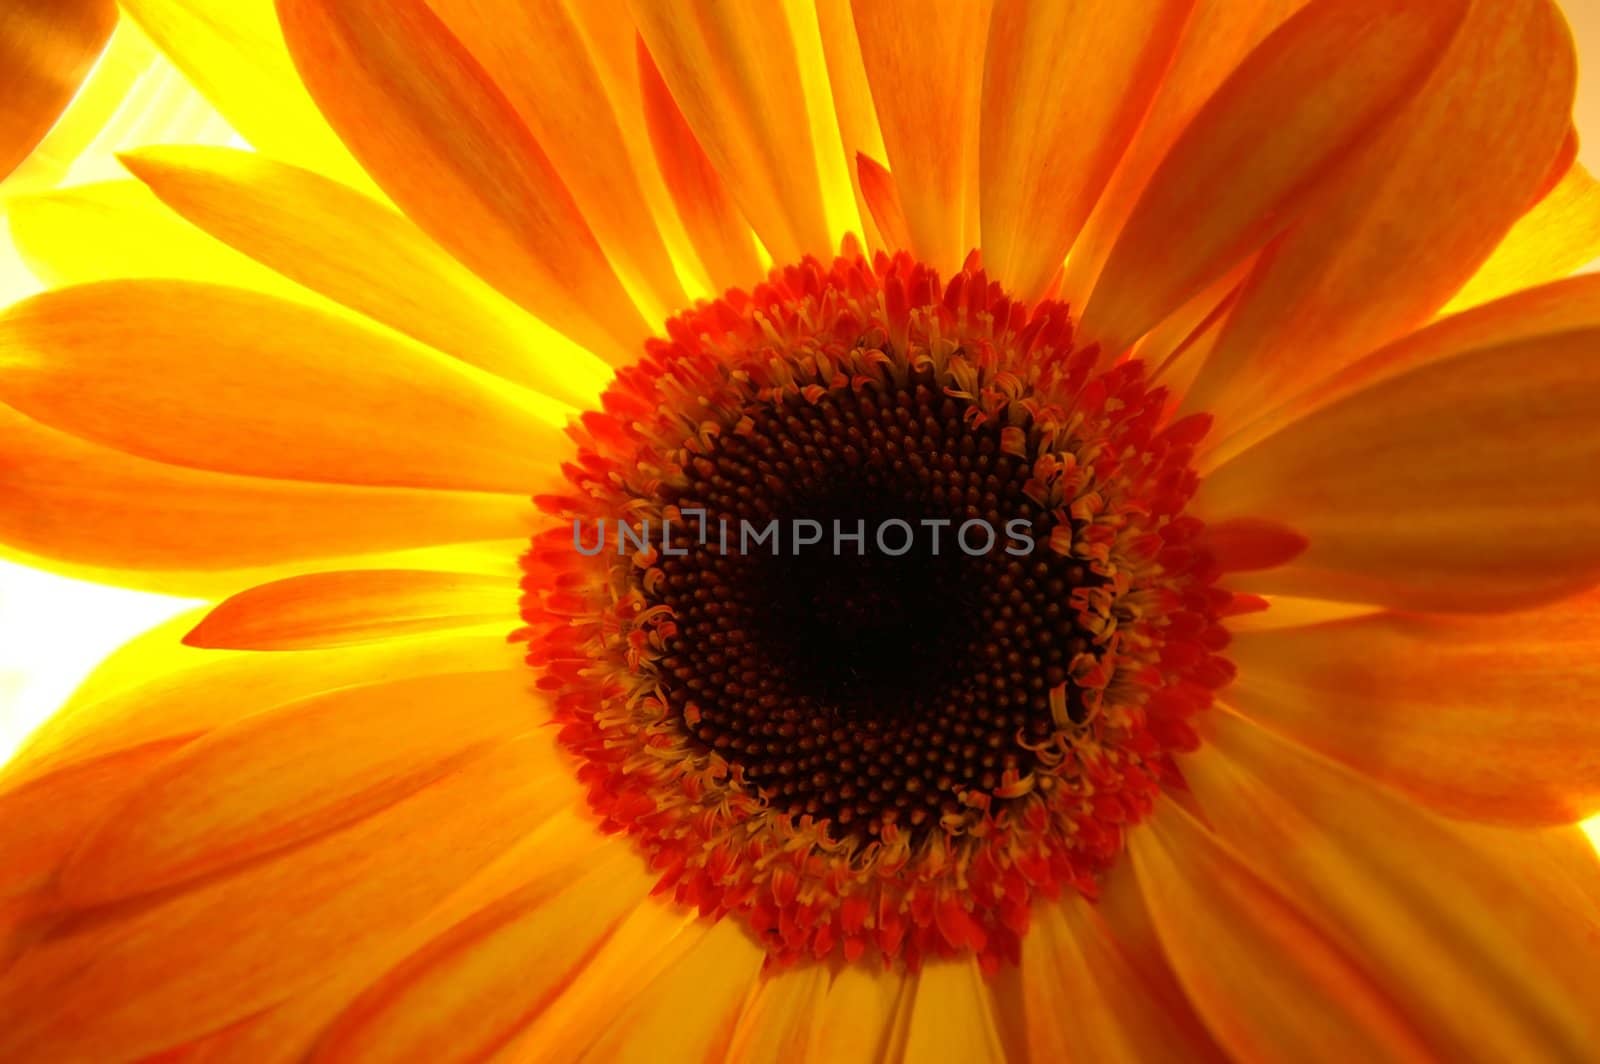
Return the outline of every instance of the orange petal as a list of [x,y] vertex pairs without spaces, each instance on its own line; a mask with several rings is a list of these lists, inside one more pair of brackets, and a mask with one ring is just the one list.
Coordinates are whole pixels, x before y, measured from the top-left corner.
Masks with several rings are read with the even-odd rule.
[[1340,177],[1312,198],[1305,219],[1265,254],[1245,286],[1216,347],[1184,401],[1188,409],[1210,411],[1225,422],[1295,393],[1354,358],[1426,321],[1468,279],[1536,198],[1567,135],[1576,71],[1571,42],[1558,12],[1545,0],[1478,0],[1427,84],[1382,131],[1365,143]]
[[1144,187],[1177,136],[1244,57],[1306,0],[1197,0],[1179,41],[1176,53],[1139,128],[1072,247],[1062,287],[1062,298],[1078,308],[1085,304],[1115,240]]
[[[1551,905],[1548,895],[1528,882],[1515,848],[1480,845],[1473,836],[1228,712],[1217,712],[1200,722],[1207,746],[1181,761],[1185,778],[1213,830],[1330,936],[1347,943],[1383,976],[1382,987],[1442,1059],[1580,1059],[1600,1038],[1600,1020],[1592,1006],[1592,990],[1600,974],[1600,925]],[[1530,835],[1524,851],[1538,863],[1537,841]]]
[[1546,600],[1600,581],[1600,497],[1592,488],[1594,467],[1600,459],[1600,365],[1593,356],[1600,330],[1587,328],[1471,350],[1398,374],[1306,417],[1209,473],[1193,505],[1208,522],[1248,516],[1282,522],[1307,536],[1309,548],[1288,565],[1237,579],[1238,588],[1423,609],[1496,609]]
[[[64,904],[82,909],[195,880],[328,834],[366,818],[438,782],[489,744],[541,724],[544,714],[525,668],[499,672],[441,674],[334,690],[223,726],[168,758],[84,840],[59,874],[58,891]],[[552,755],[539,774],[552,777],[566,771]]]
[[1372,615],[1315,626],[1238,634],[1228,652],[1240,670],[1228,700],[1254,718],[1452,815],[1509,823],[1568,823],[1600,809],[1600,724],[1581,692],[1590,674],[1600,675],[1600,594],[1591,592],[1528,612],[1482,617]]
[[279,18],[302,78],[333,126],[385,191],[419,226],[468,267],[540,318],[611,362],[629,361],[650,330],[612,270],[566,186],[504,95],[443,23],[419,0],[351,6],[328,0],[278,0]]
[[1522,289],[1560,279],[1600,257],[1600,184],[1581,163],[1573,162],[1553,189],[1514,225],[1506,237],[1443,311],[1451,313],[1494,300]]
[[272,0],[235,0],[220,7],[210,0],[121,0],[120,7],[253,147],[276,158],[308,167],[365,190],[372,183],[320,113],[295,70]]
[[959,1060],[965,1062],[1002,1064],[1006,1057],[994,1016],[988,985],[974,958],[965,958],[928,962],[917,975],[905,1033],[904,1060]]
[[657,163],[696,252],[717,289],[748,285],[761,278],[762,272],[751,229],[738,210],[733,197],[684,118],[641,39],[637,43],[638,74],[645,120]]
[[570,449],[552,418],[541,415],[529,393],[451,359],[308,308],[247,291],[186,282],[122,281],[51,291],[17,305],[0,315],[0,398],[40,422],[141,457],[197,469],[306,481],[528,493],[549,478],[553,459]]
[[[580,33],[579,23],[562,0],[430,0],[429,5],[479,62],[513,106],[571,192],[580,211],[621,276],[647,294],[653,321],[680,310],[688,302],[634,169],[621,128],[609,102],[598,69]],[[529,63],[528,48],[536,42],[540,60]]]
[[1294,1060],[1310,1045],[1330,1059],[1402,1061],[1431,1059],[1426,1048],[1366,971],[1181,808],[1164,799],[1155,816],[1128,835],[1129,853],[1160,938],[1191,1001],[1219,1043],[1233,1058]]
[[1339,178],[1337,163],[1368,138],[1374,129],[1420,87],[1460,22],[1465,0],[1420,5],[1399,0],[1314,0],[1258,46],[1216,92],[1172,146],[1130,215],[1083,312],[1083,336],[1119,353],[1160,320],[1290,224],[1309,204],[1312,192]]
[[889,171],[869,156],[857,153],[857,175],[862,197],[876,226],[885,249],[891,252],[910,249],[911,236],[899,195],[898,187]]
[[801,1061],[820,1059],[839,1061],[850,1059],[835,1055],[819,1057],[815,1045],[819,1037],[819,1015],[828,995],[830,972],[822,965],[803,965],[764,972],[741,1013],[731,1039],[726,1059],[729,1064],[754,1064],[758,1062]]
[[641,36],[686,121],[770,255],[778,261],[792,261],[806,254],[829,256],[832,249],[795,48],[787,22],[777,11],[756,5],[716,5],[707,0],[683,0],[671,4],[639,3],[629,4]]
[[299,650],[363,644],[440,628],[480,625],[502,620],[509,626],[517,619],[517,586],[496,576],[426,571],[376,569],[308,574],[247,589],[219,604],[183,639],[187,645],[204,648],[251,650]]
[[225,243],[308,288],[457,358],[576,405],[593,405],[609,373],[600,360],[546,328],[447,255],[416,226],[390,208],[328,178],[245,151],[202,147],[158,147],[123,156],[123,163],[179,215]]
[[614,843],[599,854],[573,863],[561,852],[550,853],[531,881],[439,935],[373,984],[340,1015],[307,1058],[314,1061],[387,1060],[471,1061],[485,1059],[536,1017],[586,963],[631,911],[647,901],[652,877],[628,847]]
[[[818,0],[813,4],[831,98],[845,161],[855,160],[863,153],[876,160],[886,156],[855,27],[850,0]],[[862,235],[871,249],[884,248],[883,239],[877,231],[856,167],[847,167],[863,229]]]
[[814,1024],[815,1045],[813,1055],[805,1059],[816,1064],[880,1064],[884,1061],[900,1059],[905,1040],[905,1031],[915,990],[915,977],[899,973],[876,971],[852,964],[837,972],[829,984],[826,997],[819,1007]]
[[[1222,1056],[1181,996],[1174,999],[1162,993],[1130,959],[1095,906],[1073,896],[1056,903],[1042,903],[1034,907],[1031,926],[1023,940],[1023,959],[1017,978],[1026,1016],[1026,1044],[1030,1059],[1102,1061],[1221,1060]],[[1061,1003],[1074,1002],[1069,1013]]]
[[1058,269],[1148,107],[1194,5],[1194,0],[1168,0],[1130,5],[1118,0],[1071,4],[1032,4],[1015,0],[997,0],[991,21],[983,76],[980,157],[981,225],[984,266],[1013,294],[1028,301],[1038,297]]
[[531,526],[527,501],[514,495],[311,483],[233,475],[168,465],[111,450],[46,427],[0,405],[0,489],[8,503],[0,509],[0,541],[43,559],[90,567],[212,572],[438,544],[525,535]]
[[43,138],[72,99],[116,25],[117,11],[112,0],[19,0],[0,12],[0,96],[7,101],[0,113],[0,181],[10,174]]
[[382,811],[345,828],[143,905],[115,906],[62,922],[0,977],[0,1011],[13,1020],[0,1030],[0,1055],[8,1059],[137,1059],[244,1019],[325,978],[337,959],[402,932],[548,816],[566,792],[555,790],[539,766],[547,763],[550,739],[542,734],[502,745]]
[[992,0],[928,6],[915,0],[858,0],[853,6],[857,35],[883,138],[887,164],[896,182],[916,256],[946,275],[958,270],[969,251],[979,246],[979,124],[984,55]]

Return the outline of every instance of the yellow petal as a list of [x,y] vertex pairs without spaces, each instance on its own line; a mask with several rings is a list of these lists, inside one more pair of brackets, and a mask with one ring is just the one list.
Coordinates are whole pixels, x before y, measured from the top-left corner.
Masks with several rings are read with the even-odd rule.
[[1569,274],[1600,256],[1600,184],[1581,163],[1573,162],[1555,187],[1517,222],[1488,259],[1444,309],[1443,313],[1454,313],[1513,293],[1521,289],[1554,281]]
[[1530,611],[1486,617],[1437,617],[1376,614],[1312,626],[1238,634],[1229,650],[1240,674],[1228,697],[1243,713],[1451,815],[1508,823],[1570,823],[1600,808],[1600,724],[1582,692],[1600,667],[1600,594],[1591,592]]
[[630,3],[639,32],[680,110],[748,221],[775,260],[792,261],[806,254],[829,256],[835,250],[829,233],[796,51],[788,24],[778,10],[747,4],[714,5],[705,0],[684,0],[674,4]]
[[122,0],[124,10],[253,147],[275,157],[322,172],[363,189],[371,187],[369,180],[322,116],[298,76],[286,46],[272,0],[235,0],[221,7],[205,0]]
[[[1590,1001],[1600,967],[1600,927],[1563,912],[1525,878],[1516,848],[1479,846],[1472,836],[1227,712],[1217,712],[1201,722],[1207,746],[1180,762],[1185,776],[1212,829],[1329,935],[1347,943],[1382,976],[1381,986],[1442,1059],[1579,1059],[1600,1037],[1600,1023]],[[1524,852],[1539,860],[1532,844]]]
[[603,362],[531,317],[455,261],[408,220],[390,208],[328,178],[251,153],[220,148],[164,147],[124,155],[125,165],[183,218],[272,270],[423,343],[506,378],[580,406],[592,405],[609,375]]
[[1073,4],[1032,4],[1015,0],[997,0],[990,25],[982,88],[980,175],[983,265],[1013,295],[1028,301],[1041,295],[1058,269],[1148,107],[1194,5],[1194,0],[1165,0],[1133,4],[1112,0]]
[[1258,46],[1213,95],[1174,144],[1151,179],[1118,238],[1082,315],[1082,336],[1117,354],[1160,320],[1288,226],[1310,204],[1312,191],[1340,178],[1336,163],[1368,138],[1382,120],[1420,88],[1460,21],[1466,0],[1419,5],[1398,0],[1314,0]]
[[612,362],[630,361],[650,329],[611,268],[569,191],[512,106],[448,28],[419,0],[353,7],[326,0],[279,0],[283,30],[303,80],[335,128],[383,189],[420,227],[470,269],[544,321]]
[[0,181],[9,175],[43,138],[68,105],[108,39],[117,21],[116,5],[108,0],[17,0],[0,13],[0,96],[7,102],[0,112]]
[[1536,198],[1567,135],[1576,72],[1570,37],[1549,0],[1475,0],[1463,25],[1426,85],[1306,206],[1306,217],[1264,254],[1240,296],[1216,347],[1185,399],[1185,406],[1229,422],[1315,383],[1349,361],[1427,321],[1468,278]]
[[1600,450],[1600,365],[1593,356],[1600,332],[1592,327],[1467,350],[1388,378],[1304,418],[1214,470],[1204,479],[1193,506],[1208,522],[1243,516],[1276,520],[1307,536],[1309,547],[1286,566],[1236,577],[1240,589],[1436,610],[1497,609],[1554,598],[1600,580],[1600,498],[1591,488]]
[[17,305],[0,315],[0,398],[40,422],[140,457],[216,472],[324,482],[495,491],[525,495],[550,478],[552,460],[571,448],[532,394],[442,355],[299,305],[242,290],[182,282],[124,281],[51,291]]
[[883,138],[887,165],[897,185],[915,255],[947,276],[959,269],[969,250],[979,247],[979,123],[984,56],[991,6],[990,0],[928,6],[913,0],[858,0],[853,6],[857,35]]
[[996,1024],[988,985],[974,958],[930,961],[917,975],[905,1037],[903,1059],[910,1064],[931,1064],[938,1061],[959,1060],[965,1062],[1003,1064],[1006,1058]]
[[1299,1060],[1309,1046],[1330,1059],[1402,1061],[1431,1059],[1424,1044],[1357,960],[1325,935],[1186,812],[1164,799],[1154,816],[1128,835],[1129,854],[1161,941],[1190,999],[1219,1044],[1235,1059]]
[[[580,211],[623,278],[645,294],[652,322],[681,309],[687,300],[631,162],[622,131],[606,95],[599,70],[589,54],[575,18],[560,0],[430,0],[430,6],[473,55],[513,106],[570,191]],[[529,49],[538,49],[539,61],[529,62]]]

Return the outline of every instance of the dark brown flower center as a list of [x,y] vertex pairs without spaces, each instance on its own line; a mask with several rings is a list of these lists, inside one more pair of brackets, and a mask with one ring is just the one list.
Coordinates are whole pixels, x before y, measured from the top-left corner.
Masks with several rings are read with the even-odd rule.
[[[767,802],[792,814],[832,822],[839,837],[868,842],[893,823],[918,838],[979,793],[1004,803],[1010,784],[1037,768],[1035,749],[1059,727],[1055,715],[1084,719],[1082,692],[1068,681],[1068,665],[1091,646],[1069,606],[1072,591],[1093,579],[1082,564],[1047,548],[1057,520],[1027,495],[1033,465],[1006,449],[1001,425],[980,419],[970,401],[944,394],[927,370],[894,387],[876,382],[831,390],[814,401],[792,395],[751,410],[740,430],[721,434],[667,499],[690,515],[673,532],[676,555],[661,558],[662,581],[646,592],[652,603],[671,607],[678,628],[657,664],[669,706],[696,740],[731,763]],[[1029,425],[1020,425],[1023,452],[1034,453]],[[1053,711],[1050,690],[1064,685]]]

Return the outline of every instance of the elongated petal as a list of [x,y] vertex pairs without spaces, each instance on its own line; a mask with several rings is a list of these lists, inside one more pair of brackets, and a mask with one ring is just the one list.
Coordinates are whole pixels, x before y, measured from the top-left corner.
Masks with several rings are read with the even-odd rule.
[[975,959],[969,957],[928,963],[917,976],[905,1034],[904,1060],[951,1059],[999,1064],[1006,1058],[997,1028],[988,987]]
[[319,1039],[310,1060],[414,1061],[419,1055],[438,1062],[481,1060],[537,1017],[635,908],[647,901],[651,878],[637,857],[622,845],[613,845],[596,857],[569,868],[560,853],[549,855],[548,865],[527,884],[446,931],[407,958],[360,996]]
[[204,0],[122,0],[121,7],[252,146],[275,157],[326,173],[361,188],[370,187],[370,181],[321,114],[295,71],[272,0],[237,0],[221,7]]
[[0,12],[0,95],[7,103],[0,111],[0,180],[4,180],[35,147],[65,109],[109,37],[118,17],[115,4],[104,0],[20,0]]
[[543,320],[612,362],[631,359],[649,328],[611,268],[567,188],[510,103],[461,44],[421,0],[352,4],[323,0],[279,0],[280,20],[302,78],[333,126],[387,194],[429,235],[480,276]]
[[0,489],[8,503],[0,509],[0,539],[41,559],[101,568],[214,572],[370,552],[525,535],[530,527],[527,501],[514,495],[298,482],[218,473],[169,465],[115,451],[60,432],[0,406]]
[[1258,46],[1216,92],[1173,145],[1130,215],[1084,310],[1083,334],[1112,352],[1120,352],[1162,318],[1288,226],[1308,206],[1313,191],[1338,178],[1338,164],[1421,86],[1460,22],[1465,0],[1418,5],[1397,0],[1314,0]]
[[323,482],[464,489],[525,494],[549,475],[550,460],[567,449],[553,419],[541,416],[530,393],[447,358],[305,307],[240,290],[180,282],[130,281],[46,292],[0,315],[0,398],[36,420],[141,457],[216,472]]
[[875,972],[856,966],[848,966],[834,975],[816,1021],[816,1041],[814,1055],[807,1059],[818,1064],[878,1064],[882,1061],[897,1059],[904,1046],[905,1032],[914,993],[914,976]]
[[[1038,905],[1023,945],[1023,960],[1018,976],[1025,1009],[1026,1044],[1033,1060],[1222,1060],[1221,1054],[1182,999],[1172,1000],[1161,993],[1162,988],[1147,980],[1095,908],[1079,897]],[[1061,1006],[1066,1000],[1075,1003],[1070,1012]]]
[[649,137],[662,175],[695,250],[717,289],[747,285],[762,276],[752,232],[729,190],[689,126],[641,39],[637,48],[638,78]]
[[1084,306],[1115,240],[1146,184],[1177,136],[1244,57],[1272,31],[1306,2],[1302,0],[1196,0],[1171,64],[1144,119],[1088,219],[1067,263],[1062,289],[1063,298],[1078,308]]
[[791,261],[805,254],[828,256],[832,251],[795,47],[783,11],[774,3],[714,5],[705,0],[686,0],[675,4],[629,3],[639,32],[686,121],[769,253],[778,261]]
[[1180,807],[1165,801],[1152,819],[1128,835],[1129,853],[1161,940],[1193,1004],[1221,1046],[1237,1059],[1296,1060],[1309,1048],[1331,1059],[1427,1060],[1427,1049],[1366,971]]
[[822,965],[806,965],[790,969],[765,972],[741,1013],[730,1041],[727,1061],[748,1064],[757,1062],[802,1061],[815,1058],[821,1009],[828,993],[830,974]]
[[1018,297],[1031,300],[1041,294],[1057,270],[1149,105],[1195,0],[1104,0],[1075,4],[1031,4],[1017,0],[998,0],[992,14],[983,75],[980,168],[982,241],[985,268]]
[[[597,66],[589,54],[576,19],[562,0],[430,0],[430,6],[480,63],[514,107],[568,187],[581,213],[620,274],[649,295],[652,321],[681,309],[687,300],[631,162],[622,131],[609,102]],[[538,42],[540,61],[529,62],[529,43]]]
[[1452,313],[1495,300],[1519,290],[1557,280],[1600,257],[1600,184],[1582,164],[1573,162],[1555,187],[1518,221],[1489,258],[1443,310]]
[[385,205],[330,179],[247,152],[219,148],[161,147],[124,155],[124,164],[183,218],[278,273],[428,345],[548,395],[581,405],[592,405],[605,380],[606,368],[596,357],[542,325],[455,261],[411,222]]
[[265,650],[310,649],[361,644],[439,628],[472,626],[503,620],[510,624],[517,616],[515,584],[500,577],[442,572],[377,569],[309,574],[249,589],[219,604],[184,639],[189,646],[220,649]]
[[[312,697],[216,730],[168,759],[82,843],[59,874],[58,890],[65,905],[86,908],[196,879],[332,832],[365,818],[433,784],[490,743],[532,728],[543,716],[525,669],[488,673],[451,673],[343,689]],[[544,775],[562,771],[552,756]]]
[[[844,158],[847,163],[864,153],[875,160],[886,156],[855,26],[850,0],[818,0],[813,6]],[[856,169],[847,167],[863,228],[862,235],[870,248],[882,247],[881,234],[877,232]]]
[[896,182],[887,169],[864,153],[857,157],[858,181],[862,196],[886,250],[891,252],[911,249],[912,240]]
[[1306,536],[1310,546],[1288,565],[1238,579],[1246,590],[1315,595],[1416,609],[1497,609],[1556,597],[1600,580],[1600,497],[1592,475],[1600,453],[1600,363],[1593,357],[1600,331],[1591,327],[1492,346],[1436,360],[1378,383],[1300,420],[1213,471],[1203,482],[1194,506],[1208,521],[1243,515],[1280,521]]
[[968,252],[979,246],[979,123],[984,56],[991,6],[990,0],[930,7],[912,0],[858,0],[853,5],[857,35],[884,142],[887,165],[895,180],[916,256],[947,275],[958,269]]
[[330,960],[368,947],[410,926],[546,818],[569,795],[538,769],[548,755],[550,738],[542,735],[501,745],[383,811],[326,836],[146,905],[99,909],[92,919],[66,920],[0,977],[0,1010],[15,1020],[0,1030],[0,1052],[8,1059],[103,1059],[151,1054],[244,1019],[327,976]]
[[[1529,881],[1515,850],[1480,845],[1476,838],[1225,711],[1201,722],[1208,742],[1200,753],[1181,759],[1185,777],[1213,829],[1325,931],[1349,944],[1387,974],[1383,987],[1443,1058],[1539,1059],[1579,1058],[1600,1036],[1600,1025],[1589,1000],[1600,969],[1600,926],[1563,911]],[[1539,861],[1537,847],[1524,847],[1532,865]]]
[[1213,353],[1184,401],[1228,421],[1316,382],[1349,361],[1428,320],[1469,277],[1537,197],[1568,131],[1576,69],[1572,46],[1559,14],[1547,0],[1477,0],[1432,77],[1386,128],[1362,146],[1343,176],[1312,198],[1306,218],[1264,255],[1245,286]]
[[1482,618],[1372,615],[1315,626],[1238,634],[1229,651],[1241,669],[1231,701],[1253,718],[1451,815],[1508,823],[1567,823],[1600,809],[1600,726],[1584,695],[1589,675],[1600,668],[1600,595],[1592,592],[1530,611]]

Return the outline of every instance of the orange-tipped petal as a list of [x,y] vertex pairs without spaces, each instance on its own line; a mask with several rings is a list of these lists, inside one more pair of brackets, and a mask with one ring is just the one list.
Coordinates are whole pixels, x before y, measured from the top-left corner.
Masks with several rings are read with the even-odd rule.
[[1429,81],[1384,129],[1365,143],[1341,176],[1310,199],[1305,218],[1264,254],[1246,285],[1211,356],[1184,400],[1188,409],[1207,410],[1228,423],[1314,383],[1357,356],[1427,321],[1475,271],[1539,194],[1568,130],[1576,71],[1571,42],[1559,14],[1547,0],[1477,0]]
[[1403,608],[1449,610],[1500,609],[1555,598],[1600,580],[1600,496],[1592,478],[1600,455],[1600,329],[1592,327],[1471,349],[1395,375],[1304,418],[1215,469],[1203,480],[1193,507],[1207,522],[1246,516],[1280,522],[1305,535],[1310,545],[1290,563],[1237,580],[1243,590],[1374,602]]
[[7,502],[0,510],[0,540],[45,562],[97,568],[110,578],[119,569],[206,572],[284,564],[338,556],[525,535],[531,527],[528,501],[516,495],[302,482],[227,474],[170,465],[122,453],[41,425],[5,407],[0,409],[0,490]]
[[605,257],[565,184],[505,96],[444,24],[419,0],[350,5],[327,0],[278,0],[280,20],[301,77],[332,124],[382,188],[419,226],[465,265],[541,319],[612,362],[630,361],[650,330]]
[[1600,809],[1600,726],[1584,695],[1591,675],[1600,675],[1600,595],[1592,591],[1532,611],[1486,617],[1371,615],[1314,626],[1237,634],[1228,652],[1240,671],[1229,700],[1253,718],[1451,815],[1514,824],[1570,823]]
[[637,47],[638,77],[647,129],[660,171],[697,255],[718,290],[754,283],[762,275],[753,235],[724,182],[692,131],[640,38]]
[[543,412],[531,393],[429,350],[310,308],[242,290],[177,281],[118,281],[47,292],[10,308],[0,318],[0,399],[40,422],[142,458],[224,473],[331,483],[443,488],[528,494],[550,477],[551,457],[567,450],[550,402]]
[[36,146],[67,107],[116,25],[118,9],[112,0],[17,0],[0,13],[0,97],[7,101],[0,111],[0,180],[4,179]]
[[829,234],[795,46],[785,19],[775,8],[748,4],[714,5],[707,0],[684,0],[673,4],[635,3],[629,4],[644,43],[695,137],[722,177],[744,215],[775,261],[791,261],[807,253],[826,257],[834,248]]
[[1037,299],[1057,271],[1149,105],[1193,7],[1195,0],[1164,0],[1132,4],[1114,0],[1069,4],[1035,4],[1020,0],[997,0],[990,24],[982,87],[980,174],[982,248],[985,268],[1020,299]]
[[[578,208],[621,276],[647,294],[653,321],[682,308],[687,299],[631,161],[621,127],[608,100],[601,73],[587,49],[576,17],[561,0],[429,0],[429,5],[464,44],[506,96],[570,190]],[[529,62],[529,43],[538,42],[539,61]]]
[[1173,145],[1134,208],[1083,311],[1082,333],[1111,352],[1120,352],[1165,316],[1290,225],[1313,199],[1312,193],[1339,179],[1341,162],[1422,85],[1460,23],[1467,0],[1449,0],[1421,5],[1400,0],[1313,0],[1254,50],[1215,93]]
[[221,7],[210,0],[121,0],[120,7],[253,147],[274,157],[328,174],[361,189],[371,188],[371,181],[324,118],[296,72],[272,0],[235,0]]
[[911,236],[899,195],[898,187],[889,171],[875,160],[863,153],[857,153],[857,176],[861,194],[886,249],[892,252],[909,249],[911,245]]
[[1153,818],[1128,835],[1129,854],[1160,939],[1189,998],[1219,1044],[1234,1058],[1290,1060],[1312,1046],[1330,1059],[1420,1061],[1431,1059],[1425,1046],[1369,972],[1180,807],[1164,799]]
[[443,628],[485,625],[500,619],[510,625],[517,617],[517,588],[514,582],[498,576],[428,571],[377,569],[313,573],[247,589],[218,604],[183,638],[186,645],[200,648],[254,650],[295,650],[357,645]]
[[183,218],[259,262],[310,289],[439,350],[551,396],[580,405],[592,405],[609,372],[601,361],[542,325],[449,256],[410,221],[387,206],[330,179],[252,153],[221,148],[177,146],[145,149],[123,157],[124,164]]
[[1452,313],[1507,296],[1519,290],[1559,279],[1600,257],[1600,184],[1581,163],[1573,163],[1550,192],[1517,222],[1488,259],[1443,310]]
[[[1600,1038],[1600,1021],[1590,999],[1600,972],[1600,925],[1563,909],[1529,876],[1542,862],[1539,839],[1530,833],[1522,847],[1484,845],[1478,835],[1458,828],[1227,711],[1203,719],[1207,745],[1180,766],[1211,828],[1326,933],[1350,944],[1384,976],[1382,987],[1442,1059],[1580,1059]],[[1368,738],[1381,745],[1384,733],[1375,729]]]
[[855,0],[853,12],[862,57],[883,138],[886,163],[897,185],[915,256],[947,275],[959,269],[969,251],[979,246],[979,122],[984,55],[991,5],[990,0],[930,5],[911,0]]
[[142,904],[114,906],[59,921],[0,977],[0,1011],[10,1019],[0,1030],[0,1058],[52,1060],[142,1058],[245,1019],[328,977],[330,960],[371,948],[412,926],[482,868],[537,828],[570,795],[540,769],[550,758],[550,737],[538,735],[501,744],[385,809],[302,845]]

